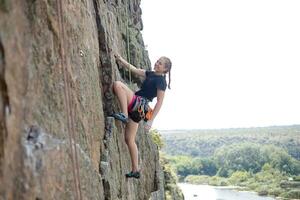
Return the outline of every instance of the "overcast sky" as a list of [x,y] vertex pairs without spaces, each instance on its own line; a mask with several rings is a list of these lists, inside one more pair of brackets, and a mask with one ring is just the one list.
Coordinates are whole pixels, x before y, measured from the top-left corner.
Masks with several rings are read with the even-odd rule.
[[294,0],[183,0],[142,0],[141,4],[144,28],[143,33],[144,40],[147,47],[152,64],[162,55],[170,57],[173,63],[171,90],[167,90],[163,106],[152,127],[159,129],[194,129],[217,128],[248,127],[278,125],[300,124],[300,0]]

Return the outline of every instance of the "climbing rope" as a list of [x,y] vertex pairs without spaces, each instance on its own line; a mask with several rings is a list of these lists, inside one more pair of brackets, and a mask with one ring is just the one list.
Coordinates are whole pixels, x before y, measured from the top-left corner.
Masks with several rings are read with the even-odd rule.
[[80,182],[79,171],[78,158],[77,153],[77,149],[75,141],[75,136],[74,121],[75,115],[73,110],[70,102],[71,96],[70,98],[69,78],[67,73],[68,71],[68,62],[66,62],[65,49],[65,33],[63,21],[63,8],[62,1],[60,0],[56,0],[57,6],[58,17],[60,36],[60,54],[61,58],[60,63],[63,71],[64,83],[64,91],[65,103],[67,110],[67,125],[69,137],[71,153],[71,159],[73,171],[74,183],[76,193],[75,198],[81,200],[82,198]]
[[[127,40],[126,38],[127,54],[127,60],[130,64],[131,63],[130,56],[130,39],[129,24],[128,6],[126,4],[126,18],[127,16],[126,23],[126,32]],[[132,85],[131,70],[129,66],[129,81],[130,85]],[[130,5],[129,2],[128,5]]]

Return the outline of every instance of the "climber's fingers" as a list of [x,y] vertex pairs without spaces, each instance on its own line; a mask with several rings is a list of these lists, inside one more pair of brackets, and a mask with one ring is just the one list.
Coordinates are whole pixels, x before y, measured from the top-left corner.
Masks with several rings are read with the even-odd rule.
[[114,52],[114,57],[118,60],[122,59],[121,58],[121,56],[116,52]]

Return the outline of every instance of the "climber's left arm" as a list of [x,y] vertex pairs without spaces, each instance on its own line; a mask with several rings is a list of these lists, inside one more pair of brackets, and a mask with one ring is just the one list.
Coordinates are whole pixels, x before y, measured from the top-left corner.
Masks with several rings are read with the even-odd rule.
[[165,94],[165,91],[161,90],[158,89],[157,92],[157,101],[155,105],[153,110],[152,119],[148,121],[147,121],[146,125],[146,129],[148,130],[150,129],[155,118],[160,110],[162,106]]

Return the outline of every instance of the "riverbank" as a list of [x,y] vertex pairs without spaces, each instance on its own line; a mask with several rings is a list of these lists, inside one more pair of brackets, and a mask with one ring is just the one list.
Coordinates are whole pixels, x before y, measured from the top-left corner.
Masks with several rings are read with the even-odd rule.
[[182,191],[184,195],[185,200],[194,200],[203,199],[204,196],[206,200],[215,200],[219,199],[226,200],[276,200],[273,197],[259,196],[256,192],[242,191],[235,190],[239,188],[235,186],[219,186],[201,185],[197,185],[186,183],[179,183],[178,185],[179,187]]
[[216,176],[194,175],[190,175],[185,178],[184,182],[192,184],[201,185],[206,185],[228,187],[232,187],[236,190],[249,191],[257,192],[256,193],[261,196],[266,196],[277,197],[277,199],[300,199],[300,191],[298,185],[297,177],[295,177],[293,181],[287,179],[293,179],[283,174],[277,170],[272,169],[268,170],[264,170],[256,174],[251,174],[247,172],[235,172],[228,178]]

